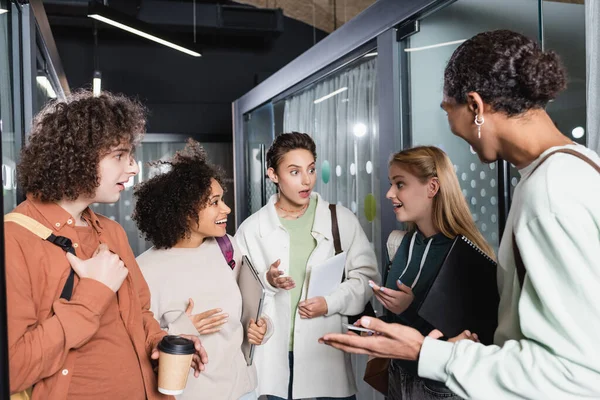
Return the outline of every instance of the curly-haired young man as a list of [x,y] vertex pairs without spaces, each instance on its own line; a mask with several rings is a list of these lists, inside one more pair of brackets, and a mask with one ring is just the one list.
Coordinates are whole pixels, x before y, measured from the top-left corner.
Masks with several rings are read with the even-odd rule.
[[[132,100],[106,92],[97,98],[89,92],[79,92],[67,100],[49,103],[36,117],[28,144],[22,151],[18,172],[19,183],[28,198],[12,212],[27,215],[53,231],[54,235],[71,239],[76,255],[66,253],[59,247],[37,237],[27,229],[13,222],[5,222],[5,234],[11,394],[33,386],[33,399],[155,399],[166,398],[158,392],[152,361],[158,359],[157,344],[165,335],[149,310],[150,293],[120,224],[93,212],[88,206],[93,203],[112,203],[118,201],[125,185],[139,170],[133,156],[134,147],[141,141],[145,128],[144,108]],[[208,359],[197,337],[190,337],[195,343],[194,367],[197,375]],[[69,301],[62,294],[72,269],[76,273]]]

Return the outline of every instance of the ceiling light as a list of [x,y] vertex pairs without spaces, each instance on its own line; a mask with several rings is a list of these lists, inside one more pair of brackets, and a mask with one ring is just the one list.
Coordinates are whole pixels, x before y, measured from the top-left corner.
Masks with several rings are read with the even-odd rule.
[[0,14],[3,14],[8,12],[8,10],[3,8],[0,8]]
[[37,76],[36,79],[37,83],[44,88],[49,98],[56,98],[57,96],[50,82],[47,77],[42,75],[43,76]]
[[365,135],[367,131],[367,128],[365,124],[361,123],[356,123],[353,128],[353,132],[356,137],[361,137]]
[[425,50],[430,49],[447,46],[458,44],[460,44],[466,41],[468,39],[460,39],[462,40],[458,40],[440,43],[426,46],[411,48],[407,48],[403,50],[406,52],[413,52]]
[[96,70],[95,72],[94,70],[93,83],[93,96],[96,97],[100,96],[101,90],[101,72]]
[[164,33],[160,33],[151,25],[102,5],[91,1],[89,5],[88,17],[126,31],[171,48],[196,57],[201,57],[200,53],[175,43],[173,40],[167,40],[166,38],[168,35]]
[[314,104],[317,104],[325,100],[334,96],[347,90],[349,89],[346,87],[344,87],[330,93],[329,94],[318,99],[314,101]]
[[579,126],[572,130],[572,136],[577,139],[581,138],[583,137],[585,133],[585,129],[583,127]]

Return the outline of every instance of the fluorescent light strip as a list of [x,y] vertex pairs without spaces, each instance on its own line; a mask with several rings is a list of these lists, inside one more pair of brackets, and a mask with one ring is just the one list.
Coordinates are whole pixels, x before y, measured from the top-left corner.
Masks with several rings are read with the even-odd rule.
[[55,98],[57,97],[56,93],[52,87],[52,86],[49,80],[44,76],[37,76],[36,79],[37,83],[41,85],[46,90],[47,94],[50,98]]
[[93,78],[93,97],[97,97],[100,96],[101,90],[101,78],[95,78],[97,77]]
[[87,16],[89,17],[124,30],[161,44],[167,46],[195,57],[199,57],[202,55],[200,53],[187,49],[183,47],[150,34],[141,31],[118,22],[105,17],[98,14],[92,14]]
[[457,44],[459,44],[464,42],[468,39],[461,39],[463,40],[459,40],[441,43],[436,44],[427,46],[412,48],[408,48],[403,51],[407,52],[412,52],[425,50],[435,48]]
[[325,100],[334,96],[347,90],[349,89],[346,87],[344,87],[330,93],[329,94],[318,99],[314,101],[314,104],[317,104]]
[[0,8],[0,14],[3,14],[8,12],[8,10],[6,9]]

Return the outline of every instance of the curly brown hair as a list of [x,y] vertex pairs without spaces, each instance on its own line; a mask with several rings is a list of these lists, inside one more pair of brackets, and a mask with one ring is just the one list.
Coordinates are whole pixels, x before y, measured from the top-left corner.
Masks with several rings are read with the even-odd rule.
[[143,138],[146,122],[146,110],[140,103],[124,96],[104,92],[95,98],[90,91],[80,91],[70,95],[65,101],[57,100],[49,103],[35,116],[28,144],[21,150],[21,157],[17,170],[19,183],[25,192],[44,202],[54,202],[62,200],[75,200],[81,196],[93,197],[100,182],[98,167],[100,161],[113,147],[125,144],[135,147]]
[[151,179],[137,185],[134,191],[137,200],[132,217],[140,231],[158,249],[173,247],[178,241],[191,237],[191,221],[198,221],[200,211],[207,207],[211,191],[212,178],[223,186],[223,173],[220,168],[208,162],[206,152],[198,142],[189,139],[184,150],[177,152],[171,161],[156,161],[149,164],[153,166],[169,165],[171,170],[155,176]]
[[565,88],[567,83],[566,71],[558,55],[552,51],[543,51],[539,44],[521,34],[507,30],[498,30],[481,33],[464,42],[454,52],[447,64],[444,75],[444,93],[461,104],[466,104],[467,93],[476,92],[482,97],[483,101],[491,105],[495,111],[501,111],[510,116],[519,115],[531,109],[543,108]]

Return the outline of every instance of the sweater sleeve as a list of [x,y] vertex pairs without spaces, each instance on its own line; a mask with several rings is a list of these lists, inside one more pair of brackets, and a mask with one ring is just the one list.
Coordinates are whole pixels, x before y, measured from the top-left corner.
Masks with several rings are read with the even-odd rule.
[[[527,273],[521,294],[518,300],[519,318],[523,339],[506,341],[502,346],[485,346],[465,340],[454,344],[426,338],[421,351],[419,365],[420,376],[445,382],[450,389],[465,398],[492,398],[515,399],[528,398],[549,399],[600,398],[600,346],[598,340],[600,317],[596,307],[600,302],[600,268],[598,262],[600,244],[596,217],[582,207],[574,208],[565,215],[548,213],[531,221],[517,232],[516,238]],[[515,274],[512,284],[519,285]]]
[[338,207],[338,219],[340,226],[340,233],[343,250],[347,253],[346,264],[346,279],[336,291],[325,297],[328,308],[327,316],[337,313],[345,315],[355,315],[361,313],[364,309],[365,304],[372,298],[372,291],[368,284],[369,279],[379,283],[380,276],[374,251],[356,217],[351,211],[343,207]]

